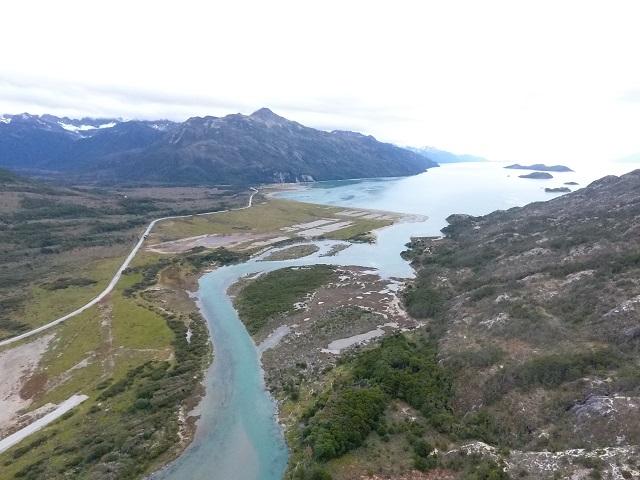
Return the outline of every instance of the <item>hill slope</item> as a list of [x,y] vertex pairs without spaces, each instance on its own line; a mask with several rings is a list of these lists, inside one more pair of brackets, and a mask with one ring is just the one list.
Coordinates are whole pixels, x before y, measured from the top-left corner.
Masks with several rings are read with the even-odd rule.
[[[419,271],[414,287],[405,294],[409,311],[416,317],[428,317],[431,331],[438,339],[440,363],[450,368],[454,375],[455,411],[468,417],[474,428],[473,438],[500,447],[519,450],[506,458],[512,472],[522,468],[525,478],[551,478],[554,471],[564,479],[582,468],[607,471],[613,469],[632,470],[626,459],[640,443],[640,285],[640,169],[620,177],[605,177],[578,191],[553,200],[478,217],[451,215],[444,240],[415,239],[405,254]],[[583,461],[562,452],[572,448],[593,449],[598,460]],[[609,459],[595,449],[611,447]],[[544,450],[556,452],[544,455],[535,453]]]
[[116,119],[91,119],[73,120],[46,115],[41,117],[24,114],[0,117],[0,166],[17,169],[44,170],[52,172],[65,172],[65,176],[85,181],[165,183],[174,184],[286,182],[411,175],[419,173],[438,164],[415,153],[354,132],[337,131],[327,132],[309,128],[279,116],[267,109],[262,109],[248,116],[237,114],[221,117],[193,117],[182,123],[141,121],[122,122]]

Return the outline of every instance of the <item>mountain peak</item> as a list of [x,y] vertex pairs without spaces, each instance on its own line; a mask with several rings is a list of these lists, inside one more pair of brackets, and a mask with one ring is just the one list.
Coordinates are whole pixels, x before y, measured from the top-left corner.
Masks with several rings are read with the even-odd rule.
[[251,114],[250,118],[261,121],[270,125],[282,125],[290,122],[287,119],[276,114],[268,108],[264,107],[256,111]]

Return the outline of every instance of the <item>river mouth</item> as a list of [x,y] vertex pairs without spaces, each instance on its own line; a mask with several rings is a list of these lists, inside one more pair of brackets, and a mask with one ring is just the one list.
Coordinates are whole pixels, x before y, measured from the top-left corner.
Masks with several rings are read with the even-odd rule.
[[[453,213],[485,214],[496,209],[524,205],[532,201],[553,198],[538,187],[533,188],[521,179],[513,178],[499,166],[476,165],[443,167],[419,176],[383,181],[359,181],[326,185],[316,185],[285,191],[282,195],[290,199],[349,208],[369,208],[413,213],[430,216],[425,219],[395,224],[377,231],[377,242],[373,244],[346,244],[340,241],[317,241],[318,251],[303,258],[273,261],[256,256],[245,263],[222,267],[201,277],[198,292],[201,312],[208,322],[216,356],[205,378],[206,393],[199,407],[200,416],[193,442],[178,459],[153,477],[165,479],[280,480],[287,468],[288,453],[281,427],[278,423],[276,403],[266,390],[259,354],[255,344],[240,320],[227,293],[230,286],[244,276],[295,266],[320,264],[373,268],[381,278],[410,278],[414,276],[413,268],[399,256],[411,236],[438,236],[447,216]],[[425,203],[416,203],[415,199],[424,194],[425,183],[436,192],[427,194]],[[325,256],[340,246],[334,256]],[[496,181],[502,190],[496,192]],[[454,185],[451,178],[459,179]],[[399,197],[392,202],[393,194]]]
[[[206,393],[198,408],[200,416],[193,442],[177,460],[153,476],[154,479],[191,479],[278,480],[282,478],[287,466],[288,450],[277,417],[277,405],[265,387],[259,352],[239,317],[227,292],[230,286],[243,277],[271,271],[281,268],[322,264],[339,266],[356,265],[374,269],[384,278],[405,276],[410,270],[405,262],[395,256],[388,263],[367,252],[376,245],[351,245],[341,241],[320,241],[313,243],[319,248],[317,252],[302,258],[276,261],[264,260],[267,252],[244,263],[222,267],[206,274],[199,281],[198,301],[200,309],[208,324],[213,342],[215,356],[204,381]],[[349,246],[330,256],[339,247]]]

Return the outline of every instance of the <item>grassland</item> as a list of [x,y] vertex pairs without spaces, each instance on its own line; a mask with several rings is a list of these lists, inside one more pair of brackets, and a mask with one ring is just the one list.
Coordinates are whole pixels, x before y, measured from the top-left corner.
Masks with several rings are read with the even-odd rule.
[[[198,188],[152,188],[102,189],[91,187],[65,187],[40,183],[14,176],[0,180],[0,293],[0,338],[6,338],[44,323],[87,302],[104,288],[139,236],[145,225],[152,219],[163,216],[223,209],[243,205],[250,193],[234,189]],[[79,280],[91,280],[83,285]]]
[[[186,426],[178,420],[178,410],[186,403],[193,402],[209,355],[208,332],[193,303],[188,310],[173,313],[168,305],[161,310],[140,294],[124,295],[144,277],[139,271],[133,271],[124,276],[112,294],[97,306],[57,327],[55,340],[26,385],[26,390],[33,400],[29,408],[33,409],[50,402],[57,403],[80,391],[90,397],[88,401],[50,426],[0,456],[0,478],[65,478],[72,474],[74,478],[108,478],[115,470],[118,478],[136,478],[184,446],[178,435],[184,435]],[[182,296],[184,286],[165,289],[169,296],[173,291]],[[188,325],[192,332],[191,342],[187,343],[184,336]],[[155,259],[151,258],[139,267],[151,268]]]
[[[203,216],[172,220],[162,223],[151,235],[151,242],[161,242],[207,234],[219,234],[252,233],[256,234],[275,233],[284,236],[292,236],[279,229],[293,225],[305,223],[327,218],[340,218],[339,213],[344,209],[277,199],[270,199],[265,202],[254,203],[254,208],[222,213],[214,216]],[[355,223],[349,227],[326,234],[325,238],[345,240],[391,224],[391,220],[350,219]]]

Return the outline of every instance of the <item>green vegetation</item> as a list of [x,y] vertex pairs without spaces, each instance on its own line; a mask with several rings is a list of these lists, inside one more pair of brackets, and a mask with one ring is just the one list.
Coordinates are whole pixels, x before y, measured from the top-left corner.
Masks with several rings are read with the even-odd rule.
[[413,285],[406,289],[404,293],[404,302],[409,314],[416,318],[425,318],[436,317],[442,313],[445,299],[441,291],[432,287],[427,281],[418,281]]
[[[501,461],[495,461],[477,454],[466,454],[462,450],[457,454],[451,455],[438,459],[437,466],[448,471],[457,473],[456,478],[462,480],[508,480],[511,478],[505,471],[505,464]],[[416,468],[420,471],[425,469]]]
[[203,247],[196,247],[189,252],[183,259],[190,264],[192,268],[197,269],[213,264],[224,265],[228,265],[245,261],[249,258],[249,254],[231,251],[223,247],[220,247],[212,251],[207,250]]
[[[341,218],[336,216],[343,209],[339,208],[270,198],[268,202],[259,203],[255,200],[252,208],[226,212],[211,216],[200,216],[163,222],[152,235],[153,241],[167,241],[206,234],[261,233],[269,233],[278,232],[282,235],[281,228],[328,218]],[[340,240],[347,240],[391,224],[390,220],[358,219],[350,218],[354,225],[326,234],[325,238]]]
[[[445,239],[414,238],[403,255],[417,269],[415,284],[404,292],[407,309],[414,315],[428,318],[425,327],[438,342],[440,363],[450,370],[453,391],[452,414],[457,419],[447,436],[452,440],[481,440],[499,448],[512,448],[524,451],[560,451],[575,448],[591,450],[616,445],[637,445],[640,438],[632,425],[640,420],[636,409],[630,408],[622,396],[637,396],[640,389],[637,318],[638,279],[640,274],[640,237],[637,233],[639,174],[634,172],[617,179],[611,176],[581,191],[553,200],[478,217],[459,215],[450,216]],[[533,470],[520,474],[527,478],[545,478],[545,474],[524,455],[508,458],[510,472],[518,472],[520,465]],[[579,466],[565,465],[557,478],[578,474]],[[593,478],[611,476],[611,457],[601,472],[592,472]],[[605,414],[602,405],[608,397],[616,405]],[[628,460],[617,457],[619,468],[628,470]],[[474,473],[485,477],[490,474],[480,471]]]
[[378,348],[365,351],[355,359],[353,373],[356,381],[378,386],[391,398],[403,400],[422,413],[426,420],[439,429],[447,429],[450,421],[451,380],[449,374],[438,365],[436,358],[436,348],[424,340],[410,341],[403,335],[397,335],[383,340]]
[[70,277],[72,284],[60,289],[67,283],[67,279],[60,281],[58,277],[46,282],[33,286],[28,296],[23,297],[23,301],[28,298],[28,302],[17,304],[13,314],[33,327],[40,325],[65,314],[72,310],[81,306],[99,294],[106,285],[123,260],[118,257],[93,261],[88,261],[83,265],[79,265],[78,276]]
[[622,355],[608,348],[589,351],[558,354],[552,354],[535,357],[523,363],[504,370],[495,376],[486,388],[490,399],[494,398],[496,394],[503,393],[515,388],[526,390],[538,387],[554,388],[568,381],[575,380],[589,374],[605,373],[610,369],[619,367],[622,363]]
[[53,290],[65,289],[71,287],[79,287],[92,285],[98,282],[93,279],[81,277],[77,278],[64,277],[60,277],[53,281],[43,284],[42,288],[52,291]]
[[235,304],[240,316],[250,334],[254,334],[264,326],[269,318],[290,311],[295,303],[304,300],[307,294],[332,280],[334,276],[334,269],[330,266],[318,265],[307,267],[292,267],[274,271],[261,276],[244,287],[236,298]]
[[166,241],[206,234],[229,234],[241,232],[270,233],[291,225],[312,221],[331,216],[341,209],[277,199],[271,199],[264,203],[258,203],[255,199],[253,208],[226,212],[211,216],[200,216],[181,219],[170,220],[159,225],[152,237],[162,241]]
[[114,341],[125,348],[136,349],[160,349],[170,344],[172,334],[162,317],[157,313],[142,306],[137,305],[135,300],[118,295],[113,298],[112,304],[113,312],[113,323],[112,328]]
[[494,345],[488,345],[482,348],[461,350],[452,355],[446,360],[446,364],[452,369],[457,371],[461,371],[467,368],[485,368],[494,365],[505,357],[506,353],[503,349]]
[[[402,401],[418,411],[425,425],[436,432],[447,432],[452,430],[455,423],[450,406],[452,393],[450,376],[436,361],[434,346],[421,337],[411,340],[404,335],[400,334],[383,339],[378,345],[356,354],[341,365],[342,372],[334,381],[332,387],[321,394],[312,402],[302,416],[302,425],[294,445],[290,469],[291,478],[307,478],[301,472],[320,470],[324,472],[322,465],[333,459],[339,458],[365,444],[372,435],[378,435],[388,439],[390,428],[384,414],[390,407],[392,402]],[[425,429],[416,424],[411,424],[396,432],[405,434],[413,453],[415,467],[425,470],[436,466],[438,460],[431,454],[433,449],[424,438]],[[305,453],[308,447],[310,456]]]
[[57,421],[54,426],[34,435],[36,439],[24,446],[13,449],[4,454],[6,474],[12,473],[14,478],[33,479],[49,478],[53,479],[73,477],[80,479],[114,478],[125,479],[137,478],[147,472],[149,468],[179,445],[177,414],[178,406],[186,399],[193,395],[202,377],[204,364],[208,361],[209,351],[208,332],[203,320],[198,315],[192,315],[189,327],[192,333],[190,343],[185,340],[186,327],[184,321],[168,315],[165,320],[173,333],[175,358],[172,362],[150,361],[131,369],[119,381],[107,380],[98,385],[97,398],[79,412]]
[[26,196],[22,198],[20,204],[21,210],[13,214],[13,220],[17,222],[22,222],[31,220],[65,218],[76,218],[81,217],[86,218],[97,217],[102,214],[99,210],[76,203],[66,203],[51,201],[50,199]]
[[135,282],[129,282],[124,291],[124,296],[130,296],[156,283],[157,277],[159,272],[170,265],[180,264],[194,270],[199,270],[205,267],[213,265],[227,265],[243,261],[249,258],[247,254],[234,252],[230,251],[223,247],[218,248],[212,251],[202,247],[191,249],[188,253],[171,257],[160,257],[150,262],[144,262],[126,269],[125,274],[139,274],[139,280]]
[[264,261],[276,261],[293,259],[305,257],[314,253],[318,251],[319,247],[314,244],[306,244],[302,245],[296,245],[271,253],[264,258]]
[[375,426],[384,410],[386,405],[386,400],[381,388],[377,387],[347,387],[331,398],[327,402],[309,421],[305,442],[310,445],[317,460],[324,461],[338,457],[351,450],[360,446]]
[[0,286],[0,339],[12,336],[32,327],[38,326],[86,303],[104,288],[139,236],[143,226],[154,218],[176,214],[218,210],[224,205],[235,206],[244,203],[247,194],[239,195],[237,187],[223,190],[207,188],[133,188],[118,190],[99,188],[66,187],[23,179],[8,172],[0,173]]

